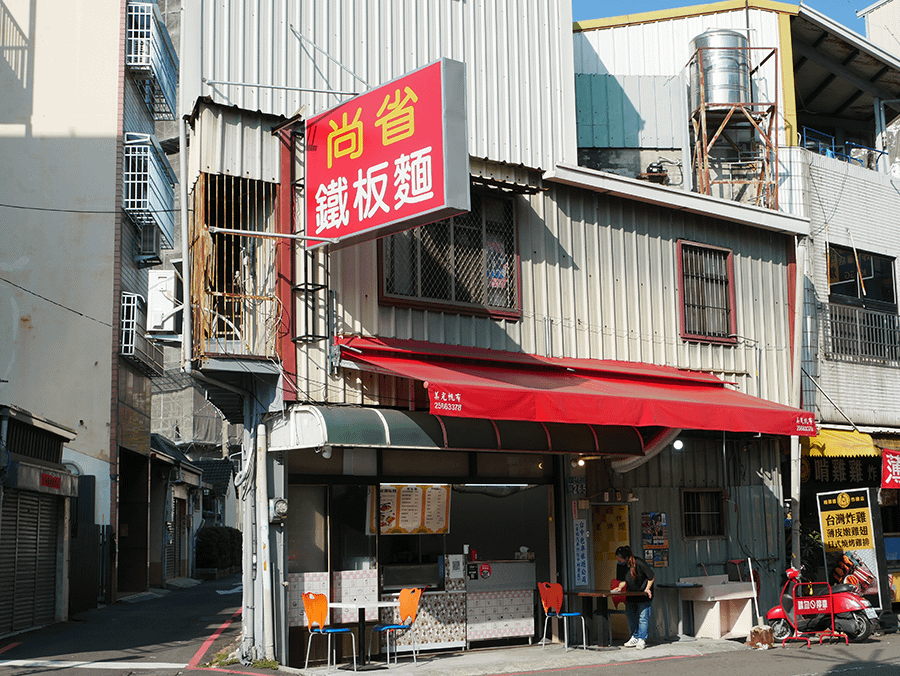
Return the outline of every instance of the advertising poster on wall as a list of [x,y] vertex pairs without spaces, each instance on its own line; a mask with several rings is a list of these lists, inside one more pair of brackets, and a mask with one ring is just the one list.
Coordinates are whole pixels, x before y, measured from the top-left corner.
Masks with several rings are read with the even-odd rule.
[[368,532],[373,535],[376,531],[383,535],[398,534],[449,534],[450,485],[416,485],[382,484],[377,495],[374,487],[369,491],[368,518]]
[[668,538],[667,513],[657,512],[655,513],[641,513],[642,542],[645,560],[653,567],[668,567],[669,542]]
[[886,564],[880,516],[875,489],[861,488],[817,494],[819,515],[828,581],[831,585],[841,583],[850,585],[860,594],[868,598],[875,608],[890,608],[891,599],[886,574]]

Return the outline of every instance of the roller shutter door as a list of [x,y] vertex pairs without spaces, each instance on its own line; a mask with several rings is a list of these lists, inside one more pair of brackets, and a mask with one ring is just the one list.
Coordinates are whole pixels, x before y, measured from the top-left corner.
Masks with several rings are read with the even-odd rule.
[[53,495],[13,489],[6,493],[0,516],[0,636],[53,623],[56,618],[56,579],[58,530],[61,498]]

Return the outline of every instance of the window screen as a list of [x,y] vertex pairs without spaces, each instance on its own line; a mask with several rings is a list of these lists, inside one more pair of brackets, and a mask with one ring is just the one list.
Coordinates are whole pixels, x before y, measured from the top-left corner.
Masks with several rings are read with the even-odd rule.
[[471,211],[462,215],[389,236],[383,240],[383,298],[389,302],[393,299],[435,304],[502,310],[518,310],[517,260],[513,201],[504,197],[472,194]]

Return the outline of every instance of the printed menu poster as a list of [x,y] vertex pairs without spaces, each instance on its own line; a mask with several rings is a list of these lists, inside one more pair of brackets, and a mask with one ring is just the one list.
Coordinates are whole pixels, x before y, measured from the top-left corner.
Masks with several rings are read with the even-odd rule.
[[817,494],[822,539],[829,582],[833,584],[844,583],[852,586],[858,594],[868,597],[874,607],[885,607],[883,599],[889,599],[888,594],[883,594],[880,571],[885,569],[887,565],[880,566],[876,542],[883,541],[880,526],[880,514],[875,513],[879,506],[867,488]]
[[378,532],[383,535],[396,534],[449,534],[450,485],[421,485],[381,484],[379,494],[379,506],[375,502],[375,490],[370,491],[369,520],[369,532],[374,533],[374,514],[378,514]]

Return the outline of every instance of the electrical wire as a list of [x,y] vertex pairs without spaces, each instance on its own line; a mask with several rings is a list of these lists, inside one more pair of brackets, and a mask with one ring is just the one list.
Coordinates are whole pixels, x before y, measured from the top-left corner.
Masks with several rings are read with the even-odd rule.
[[12,286],[37,297],[72,313],[90,320],[113,329],[113,325],[107,322],[92,317],[60,303],[19,285],[3,277],[0,277],[0,281],[4,281]]
[[[5,208],[32,211],[62,213],[87,214],[118,214],[124,211],[120,209],[116,210],[88,210],[42,207],[31,206],[0,203],[0,207]],[[181,209],[175,209],[157,210],[149,209],[144,211],[152,213],[179,213]]]

